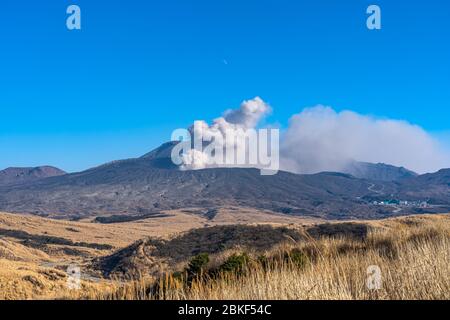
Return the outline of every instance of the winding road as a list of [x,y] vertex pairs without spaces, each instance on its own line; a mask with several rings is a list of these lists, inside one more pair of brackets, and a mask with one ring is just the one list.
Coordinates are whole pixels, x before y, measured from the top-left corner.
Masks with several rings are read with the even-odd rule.
[[373,183],[372,182],[368,188],[369,191],[379,194],[385,194],[382,191],[384,190],[384,186],[383,184],[381,190],[378,190],[372,189],[377,185]]

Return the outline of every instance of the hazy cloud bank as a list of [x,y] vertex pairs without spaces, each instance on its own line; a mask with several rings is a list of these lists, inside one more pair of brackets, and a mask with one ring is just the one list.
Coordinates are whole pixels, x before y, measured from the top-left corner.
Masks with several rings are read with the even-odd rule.
[[353,160],[377,163],[381,162],[398,166],[402,166],[419,173],[430,172],[450,166],[450,154],[435,138],[420,127],[401,120],[379,119],[349,111],[336,112],[331,107],[317,106],[312,108],[307,108],[298,114],[291,117],[288,128],[283,136],[281,144],[282,148],[282,165],[285,170],[308,173],[329,170],[338,170],[344,167],[349,161]]

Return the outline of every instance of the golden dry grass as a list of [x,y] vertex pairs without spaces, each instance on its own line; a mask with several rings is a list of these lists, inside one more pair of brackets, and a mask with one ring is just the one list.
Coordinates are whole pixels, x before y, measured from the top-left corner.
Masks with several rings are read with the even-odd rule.
[[123,247],[148,236],[165,238],[175,234],[195,228],[200,228],[206,225],[249,224],[261,224],[268,223],[276,225],[291,224],[307,224],[318,223],[318,219],[298,217],[292,217],[268,211],[264,211],[248,208],[238,208],[229,207],[218,209],[217,215],[210,220],[194,212],[201,210],[197,208],[182,210],[173,210],[163,211],[169,216],[144,219],[131,222],[104,224],[92,223],[92,220],[74,221],[48,219],[31,215],[25,215],[5,213],[0,212],[0,229],[19,230],[35,235],[44,235],[62,237],[75,242],[104,243],[117,248]]
[[[287,243],[266,253],[266,256],[276,256],[296,248],[309,255],[309,263],[301,267],[282,261],[265,267],[257,263],[249,263],[249,271],[244,275],[226,274],[213,278],[205,278],[194,282],[190,285],[183,284],[169,275],[160,280],[160,289],[156,294],[148,294],[148,289],[152,284],[150,280],[141,280],[120,285],[114,284],[116,288],[105,292],[92,291],[85,295],[77,296],[86,299],[197,299],[201,300],[222,299],[341,299],[391,299],[395,300],[412,299],[450,299],[450,227],[448,214],[440,216],[419,216],[370,222],[375,227],[364,241],[342,238],[325,238],[298,243]],[[367,268],[371,265],[378,265],[382,273],[382,285],[380,290],[369,290],[366,284]],[[215,263],[226,256],[230,253],[222,253],[220,257],[215,257]],[[69,294],[66,298],[74,297]]]
[[81,280],[81,290],[69,290],[67,286],[67,274],[62,270],[40,266],[34,263],[18,261],[11,261],[4,259],[0,259],[0,300],[16,300],[39,299],[59,299],[64,292],[70,294],[73,298],[77,297],[77,293],[83,296],[92,292],[101,292],[106,293],[114,287],[110,281],[104,281],[96,282]]
[[[167,238],[194,228],[200,228],[206,225],[217,225],[259,223],[267,223],[272,222],[278,224],[296,223],[307,224],[313,223],[313,219],[308,219],[289,217],[267,211],[261,211],[243,208],[221,208],[214,219],[209,219],[195,213],[199,208],[193,208],[188,210],[177,210],[167,211],[168,216],[121,223],[104,224],[94,223],[89,220],[77,221],[55,220],[35,216],[5,213],[0,213],[0,285],[0,299],[40,299],[47,298],[52,299],[67,295],[73,298],[89,295],[103,295],[110,291],[118,282],[106,280],[99,283],[87,280],[82,281],[83,290],[77,291],[69,291],[66,287],[67,278],[64,271],[68,264],[75,263],[83,267],[83,271],[93,272],[85,269],[93,258],[109,254],[115,250],[125,247],[142,238],[149,237],[156,237]],[[46,243],[45,248],[36,248],[27,241],[27,235],[31,237],[52,237],[91,244],[105,244],[113,247],[109,250],[98,250],[94,248]],[[78,251],[84,255],[68,254],[66,249]],[[21,236],[14,236],[16,232]]]
[[[248,252],[251,258],[247,273],[239,275],[230,273],[212,277],[205,277],[188,285],[175,279],[170,275],[159,280],[165,282],[157,293],[148,294],[157,281],[148,277],[141,277],[139,281],[127,282],[106,279],[98,282],[82,280],[82,290],[69,290],[66,285],[66,276],[62,270],[42,265],[42,261],[54,261],[55,257],[7,239],[0,239],[0,299],[197,299],[203,300],[216,299],[450,299],[450,215],[423,215],[374,221],[359,222],[371,226],[368,236],[364,240],[347,237],[314,239],[306,235],[307,239],[296,242],[289,239],[284,243],[263,253],[267,257],[272,257],[271,263],[264,266],[256,261],[261,252]],[[129,243],[136,235],[120,237],[126,233],[125,225],[142,231],[141,221],[114,225],[96,225],[86,222],[68,222],[29,217],[23,221],[2,213],[0,221],[2,228],[24,229],[28,232],[51,232],[72,237],[73,241],[84,241],[106,242],[106,234],[110,232],[116,237],[111,243],[118,247]],[[369,290],[366,285],[367,269],[370,265],[378,265],[382,272],[382,286],[380,290]],[[307,255],[307,263],[299,267],[291,262],[276,258],[295,249]],[[237,248],[211,256],[210,267],[218,266],[232,254],[241,250]],[[292,225],[292,221],[286,224],[304,231],[304,221]],[[67,230],[67,226],[81,230],[75,235]],[[39,219],[43,220],[43,226],[39,230]]]

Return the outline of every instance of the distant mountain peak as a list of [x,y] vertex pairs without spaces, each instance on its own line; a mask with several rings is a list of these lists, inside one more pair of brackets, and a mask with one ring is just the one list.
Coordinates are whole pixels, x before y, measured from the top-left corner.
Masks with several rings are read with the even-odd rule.
[[358,178],[374,180],[383,181],[395,181],[399,180],[418,176],[418,174],[414,172],[403,167],[398,167],[391,165],[383,163],[373,163],[353,161],[340,171],[342,172],[350,174]]
[[176,141],[172,141],[164,143],[155,149],[147,153],[140,157],[140,158],[145,159],[162,159],[171,158],[171,152],[174,146],[178,144],[180,142]]
[[164,143],[155,149],[145,154],[139,158],[150,162],[152,166],[161,169],[177,169],[178,167],[173,163],[171,158],[171,154],[173,147],[180,143],[177,141],[172,141]]
[[37,167],[10,167],[0,171],[0,185],[6,185],[17,184],[36,180],[49,177],[60,176],[66,174],[66,172],[58,168],[51,166],[39,166]]

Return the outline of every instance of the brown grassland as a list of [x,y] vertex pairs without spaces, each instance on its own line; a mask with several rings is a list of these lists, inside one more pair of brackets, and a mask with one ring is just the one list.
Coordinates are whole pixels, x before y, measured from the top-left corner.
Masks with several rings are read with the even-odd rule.
[[[0,299],[450,299],[450,215],[421,215],[373,221],[357,221],[367,227],[367,234],[359,235],[327,232],[341,227],[342,223],[332,222],[314,234],[307,228],[313,225],[322,226],[323,222],[274,216],[252,212],[253,221],[245,220],[249,213],[241,216],[233,209],[233,218],[226,220],[227,213],[221,212],[213,219],[207,219],[184,212],[178,212],[161,220],[148,220],[101,225],[85,221],[79,222],[57,221],[34,217],[5,214],[0,214],[0,229],[4,231],[0,236]],[[144,274],[134,280],[104,278],[100,276],[83,278],[81,290],[69,290],[66,285],[65,265],[76,262],[89,269],[91,259],[108,255],[142,238],[150,236],[172,238],[190,229],[214,225],[230,224],[238,219],[243,219],[242,224],[266,224],[275,219],[274,229],[281,226],[294,229],[301,235],[301,240],[288,237],[283,241],[264,251],[238,246],[210,254],[193,273],[193,257],[161,271],[158,276],[148,276]],[[367,267],[375,265],[381,269],[382,284],[380,290],[369,290],[366,285]],[[54,241],[53,237],[69,239],[69,243]],[[35,234],[34,243],[23,238]],[[42,238],[46,236],[51,238],[42,246]],[[17,234],[10,230],[27,232]]]

